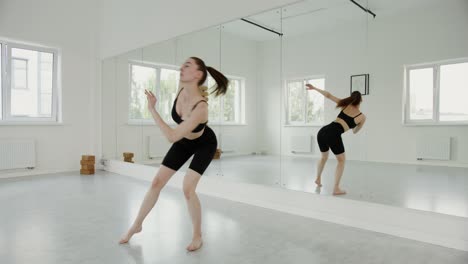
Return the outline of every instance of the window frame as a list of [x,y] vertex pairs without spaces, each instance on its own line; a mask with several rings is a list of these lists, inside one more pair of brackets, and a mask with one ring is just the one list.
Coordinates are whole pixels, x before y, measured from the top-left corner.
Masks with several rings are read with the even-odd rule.
[[[128,85],[127,83],[128,91],[127,89],[128,94],[127,99],[128,97],[127,104],[127,120],[128,124],[143,125],[150,125],[154,124],[154,122],[153,118],[143,119],[139,119],[131,118],[129,109],[130,110],[132,87],[132,66],[134,65],[143,67],[152,68],[157,71],[156,72],[156,88],[160,81],[160,73],[161,71],[158,64],[155,64],[146,62],[131,60],[128,63]],[[159,89],[156,93],[157,98],[161,97],[160,96]],[[166,121],[167,123],[171,124],[173,123],[167,122],[167,119]]]
[[[402,121],[403,125],[410,126],[451,126],[468,125],[468,121],[440,121],[440,82],[441,78],[440,73],[440,69],[442,66],[456,64],[464,63],[468,63],[468,58],[459,58],[457,59],[444,60],[440,61],[410,65],[404,65],[404,74],[403,97],[403,104],[402,106],[403,110]],[[410,89],[411,91],[410,82],[410,74],[409,74],[411,70],[425,69],[428,68],[432,68],[434,74],[433,79],[433,118],[424,120],[412,120],[410,117]]]
[[[129,107],[131,102],[131,95],[132,89],[131,85],[132,77],[132,65],[135,65],[145,67],[152,68],[156,70],[156,83],[155,87],[159,87],[161,80],[161,71],[162,69],[179,71],[180,73],[180,68],[176,66],[167,64],[155,63],[138,61],[134,60],[130,60],[128,66],[128,92],[127,111],[129,111]],[[131,119],[128,112],[128,118],[127,123],[133,125],[155,125],[153,118],[143,119]],[[171,119],[169,120],[164,120],[167,124],[172,126],[177,124]],[[156,94],[155,94],[157,98],[161,98],[160,89],[157,89]],[[179,87],[176,88],[179,89]]]
[[[128,60],[128,91],[127,112],[131,102],[131,95],[132,89],[131,85],[132,79],[132,66],[135,65],[145,67],[152,68],[156,70],[156,87],[160,87],[161,77],[161,70],[163,69],[179,71],[179,73],[181,68],[173,65],[147,62],[135,60]],[[246,79],[242,77],[227,75],[225,76],[230,80],[238,80],[240,85],[239,89],[238,100],[235,104],[237,108],[235,111],[235,117],[239,118],[235,122],[231,122],[221,121],[222,122],[209,121],[209,124],[214,125],[245,125],[244,109],[245,103],[245,96],[244,98],[245,90],[245,85]],[[128,112],[128,117],[127,123],[130,125],[154,125],[154,121],[152,118],[144,119],[131,119]],[[221,117],[224,118],[224,97],[220,98],[221,113]],[[167,124],[172,126],[177,125],[172,119],[168,120],[164,120]],[[160,89],[157,89],[156,94],[157,98],[160,98]]]
[[[31,124],[54,124],[61,123],[60,116],[61,107],[58,104],[62,102],[59,96],[59,61],[60,51],[56,48],[47,47],[39,45],[21,43],[0,38],[2,57],[1,65],[2,71],[1,85],[0,89],[2,94],[1,99],[1,106],[0,125]],[[24,49],[39,52],[51,53],[53,55],[52,72],[52,84],[51,117],[43,117],[15,116],[11,114],[12,75],[12,59],[21,59],[12,56],[12,49],[16,49]],[[38,107],[41,105],[38,102]]]
[[[212,121],[214,122],[209,121],[209,124],[214,125],[222,125],[231,126],[242,125],[246,125],[245,118],[245,88],[246,78],[232,75],[225,75],[229,82],[235,80],[239,81],[239,92],[238,96],[234,96],[239,100],[234,102],[236,107],[235,112],[235,118],[238,117],[236,121],[224,121],[224,101],[225,97],[221,95],[220,101],[221,115],[220,113],[221,121]],[[207,87],[210,88],[212,87]]]
[[[300,77],[294,78],[288,78],[284,80],[284,90],[285,96],[284,94],[285,101],[284,106],[285,104],[285,122],[284,126],[289,127],[318,127],[323,126],[324,122],[317,122],[307,123],[307,105],[308,93],[307,95],[308,90],[306,90],[305,85],[309,80],[323,79],[326,84],[326,75],[313,75],[311,76]],[[288,84],[292,82],[297,82],[301,81],[304,87],[303,95],[305,99],[302,107],[303,119],[304,121],[299,122],[295,121],[293,122],[289,120],[289,113],[290,109],[289,102],[289,89]],[[324,116],[325,114],[325,100],[324,102]],[[326,87],[324,89],[326,92]]]
[[[19,90],[30,90],[29,87],[28,81],[29,81],[28,73],[29,65],[29,60],[15,57],[11,57],[11,61],[17,60],[18,61],[24,61],[26,65],[25,69],[26,71],[26,87],[22,88],[12,88],[17,84],[14,82],[16,75],[12,78],[11,83],[11,84],[12,89]],[[12,70],[11,74],[14,75],[14,73]]]

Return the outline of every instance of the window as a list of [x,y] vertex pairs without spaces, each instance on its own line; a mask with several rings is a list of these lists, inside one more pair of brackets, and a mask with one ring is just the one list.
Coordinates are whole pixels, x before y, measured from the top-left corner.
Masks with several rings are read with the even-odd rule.
[[172,69],[161,69],[160,80],[160,89],[158,94],[160,101],[158,106],[158,110],[163,119],[168,120],[171,124],[173,121],[171,115],[172,106],[176,96],[179,83],[180,71]]
[[[229,85],[226,94],[223,96],[217,97],[213,94],[209,95],[209,123],[226,124],[243,124],[243,109],[242,104],[243,100],[242,98],[245,80],[245,79],[238,77],[232,77],[226,76],[229,80]],[[208,77],[207,86],[210,88],[216,86],[216,82],[212,77]],[[212,92],[212,89],[209,89],[209,92]]]
[[416,124],[455,124],[468,123],[468,105],[465,100],[468,98],[468,60],[460,60],[456,61],[442,62],[415,66],[408,66],[405,71],[406,79],[405,123]]
[[2,79],[3,79],[3,71],[4,73],[3,66],[3,54],[4,50],[3,46],[4,46],[0,41],[0,120],[3,120],[3,93],[4,87]]
[[11,84],[12,89],[19,90],[28,90],[28,75],[27,77],[28,69],[28,60],[23,59],[19,59],[13,58],[12,61],[12,86]]
[[152,117],[147,107],[147,100],[144,91],[146,89],[153,92],[156,96],[158,100],[156,106],[158,112],[165,121],[169,123],[174,123],[171,117],[171,111],[173,102],[177,92],[179,81],[179,72],[174,66],[165,66],[142,63],[130,62],[130,91],[129,114],[129,120],[135,122],[153,123]]
[[146,96],[144,92],[145,89],[151,91],[156,94],[155,87],[156,87],[157,69],[153,67],[143,66],[144,65],[130,64],[130,84],[131,90],[130,94],[129,111],[129,120],[137,120],[148,119],[152,117],[148,110],[146,102]]
[[439,117],[439,121],[468,121],[468,105],[467,101],[468,95],[468,62],[463,63],[440,65],[440,81],[439,88],[440,86]]
[[[130,122],[136,122],[153,123],[152,117],[147,109],[146,96],[143,91],[147,89],[151,91],[157,96],[158,100],[156,107],[160,115],[167,123],[174,124],[171,115],[172,108],[177,92],[179,83],[180,73],[177,67],[173,66],[132,62],[130,64],[130,91],[129,114]],[[230,78],[230,83],[226,95],[215,98],[214,95],[209,94],[209,122],[214,123],[235,124],[241,123],[241,97],[244,80],[241,78]],[[215,80],[209,76],[207,79],[207,86],[210,88],[215,86]]]
[[320,94],[306,90],[305,84],[309,83],[320,89],[325,89],[325,78],[305,78],[303,79],[286,80],[287,116],[287,125],[322,125],[324,120],[324,97]]
[[58,102],[57,93],[57,69],[58,53],[56,50],[28,45],[0,41],[0,57],[2,73],[0,79],[2,95],[1,100],[2,109],[1,122],[16,121],[24,121],[28,122],[41,121],[58,122],[57,106]]

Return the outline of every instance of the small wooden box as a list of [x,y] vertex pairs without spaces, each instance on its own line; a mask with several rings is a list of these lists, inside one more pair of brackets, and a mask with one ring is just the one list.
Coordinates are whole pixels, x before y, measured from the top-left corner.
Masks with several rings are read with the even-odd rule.
[[80,163],[80,165],[95,165],[95,161],[89,160],[81,160]]
[[221,153],[222,153],[221,149],[217,149],[214,155],[213,159],[220,159]]
[[82,161],[95,161],[95,156],[91,155],[82,155]]
[[87,175],[91,175],[95,173],[95,170],[93,169],[81,169],[80,172],[80,174]]

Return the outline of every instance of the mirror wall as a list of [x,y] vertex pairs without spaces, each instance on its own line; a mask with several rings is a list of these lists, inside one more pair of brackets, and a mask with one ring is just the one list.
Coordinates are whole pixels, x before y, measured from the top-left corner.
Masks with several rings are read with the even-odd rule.
[[221,176],[227,179],[271,186],[279,186],[281,179],[281,153],[279,144],[281,133],[281,95],[275,91],[281,91],[281,10],[276,9],[221,25],[221,71],[232,81],[227,94],[221,98],[221,109],[222,107],[220,145],[223,152],[220,160]]
[[[220,62],[220,27],[217,26],[137,49],[115,57],[104,60],[102,64],[103,77],[103,158],[110,159],[125,160],[125,156],[129,157],[132,162],[137,163],[158,166],[171,145],[166,139],[158,127],[154,125],[151,115],[147,110],[146,97],[144,93],[145,89],[151,90],[158,97],[157,110],[170,126],[176,126],[171,117],[171,109],[179,88],[179,72],[180,66],[188,56],[199,56],[210,66],[219,68]],[[206,175],[219,175],[219,164],[213,163]],[[210,124],[215,132],[219,133],[219,124]],[[186,169],[188,164],[182,168]]]
[[[321,154],[317,142],[317,132],[324,126],[334,121],[340,110],[335,107],[335,103],[314,91],[306,91],[305,84],[309,83],[340,98],[349,97],[352,87],[365,94],[360,109],[367,117],[366,125],[356,135],[349,131],[342,135],[345,148],[346,162],[340,186],[348,192],[341,198],[365,201],[460,216],[468,218],[468,194],[464,191],[468,186],[468,148],[458,147],[468,142],[468,108],[452,109],[450,113],[458,119],[451,123],[411,123],[407,116],[427,116],[427,106],[438,100],[409,98],[405,76],[412,67],[443,62],[455,63],[462,73],[468,57],[468,34],[462,33],[466,15],[460,10],[466,10],[467,3],[461,0],[444,4],[437,1],[403,1],[363,0],[357,1],[339,0],[300,2],[153,44],[103,61],[102,65],[103,99],[103,158],[124,160],[123,152],[134,153],[133,162],[158,167],[170,145],[155,125],[146,109],[146,100],[142,90],[149,87],[158,97],[158,110],[170,125],[175,125],[169,115],[178,89],[179,66],[190,56],[197,56],[227,76],[231,80],[227,95],[220,97],[209,96],[209,125],[217,135],[220,158],[214,160],[204,175],[231,181],[244,182],[332,196],[337,161],[331,152],[323,172],[321,189],[314,183]],[[450,137],[449,160],[417,160],[423,155],[421,146],[432,145],[435,138]],[[446,102],[457,98],[445,92]],[[215,82],[209,78],[206,85],[211,88]],[[189,161],[182,169],[188,169]]]
[[[305,90],[305,85],[309,83],[320,89],[328,91],[338,98],[344,98],[350,95],[349,84],[349,79],[351,75],[367,73],[367,14],[361,9],[349,1],[337,1],[304,1],[294,5],[283,7],[282,12],[283,40],[282,44],[284,108],[285,117],[281,142],[283,152],[282,165],[283,184],[285,188],[302,191],[315,192],[327,195],[333,193],[335,167],[337,166],[333,153],[329,152],[329,159],[322,174],[322,188],[316,188],[315,179],[317,168],[317,158],[321,157],[317,142],[317,134],[321,127],[329,124],[336,119],[338,112],[335,108],[335,103],[327,99],[318,92]],[[345,153],[348,159],[359,159],[356,152],[347,150],[361,144],[364,134],[354,135],[345,132],[343,139],[345,146]],[[348,190],[351,187],[345,174],[343,180],[344,188],[354,194],[360,194],[363,188],[359,187]]]

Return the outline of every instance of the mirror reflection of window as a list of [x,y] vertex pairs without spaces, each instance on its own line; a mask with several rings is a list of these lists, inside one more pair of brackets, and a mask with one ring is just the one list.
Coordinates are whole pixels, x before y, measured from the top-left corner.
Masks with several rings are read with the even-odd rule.
[[[456,123],[468,122],[468,106],[463,100],[468,97],[468,90],[464,88],[468,83],[468,62],[465,60],[458,62],[450,62],[425,64],[424,66],[408,66],[406,72],[408,80],[407,87],[408,93],[406,113],[407,122],[414,122],[439,123],[445,122]],[[438,73],[439,77],[435,78]]]
[[304,78],[306,79],[292,80],[287,80],[287,118],[288,116],[287,125],[322,125],[324,120],[324,97],[306,90],[305,85],[309,83],[320,89],[325,89],[325,78]]
[[180,71],[172,69],[168,69],[162,68],[160,71],[160,85],[156,85],[159,89],[157,93],[159,97],[158,99],[159,101],[157,107],[159,108],[157,109],[161,116],[165,120],[169,123],[173,123],[171,115],[172,106],[176,96],[179,83]]
[[434,73],[432,68],[425,68],[419,69],[411,70],[409,74],[410,86],[410,119],[415,120],[431,120],[433,117],[433,77]]
[[131,93],[130,91],[129,112],[129,120],[135,120],[150,119],[151,115],[147,109],[146,102],[146,96],[144,92],[145,88],[150,91],[155,92],[157,73],[156,67],[146,65],[132,64],[130,66],[130,85]]
[[[229,80],[229,85],[227,91],[225,95],[220,97],[215,97],[214,93],[209,95],[209,123],[242,124],[242,119],[241,115],[242,113],[242,92],[245,81],[243,78],[237,77],[233,77],[227,76]],[[207,83],[210,94],[213,88],[216,84],[212,77],[207,77]]]
[[147,64],[131,63],[130,90],[129,115],[129,119],[135,121],[154,122],[151,115],[147,108],[146,101],[145,88],[151,91],[158,97],[157,109],[163,119],[170,124],[174,124],[171,115],[172,106],[176,96],[179,83],[180,73],[175,66],[171,68],[169,66],[163,67],[163,66]]
[[468,121],[468,105],[466,102],[466,98],[468,98],[468,62],[463,63],[451,64],[444,65],[440,67],[440,121]]

